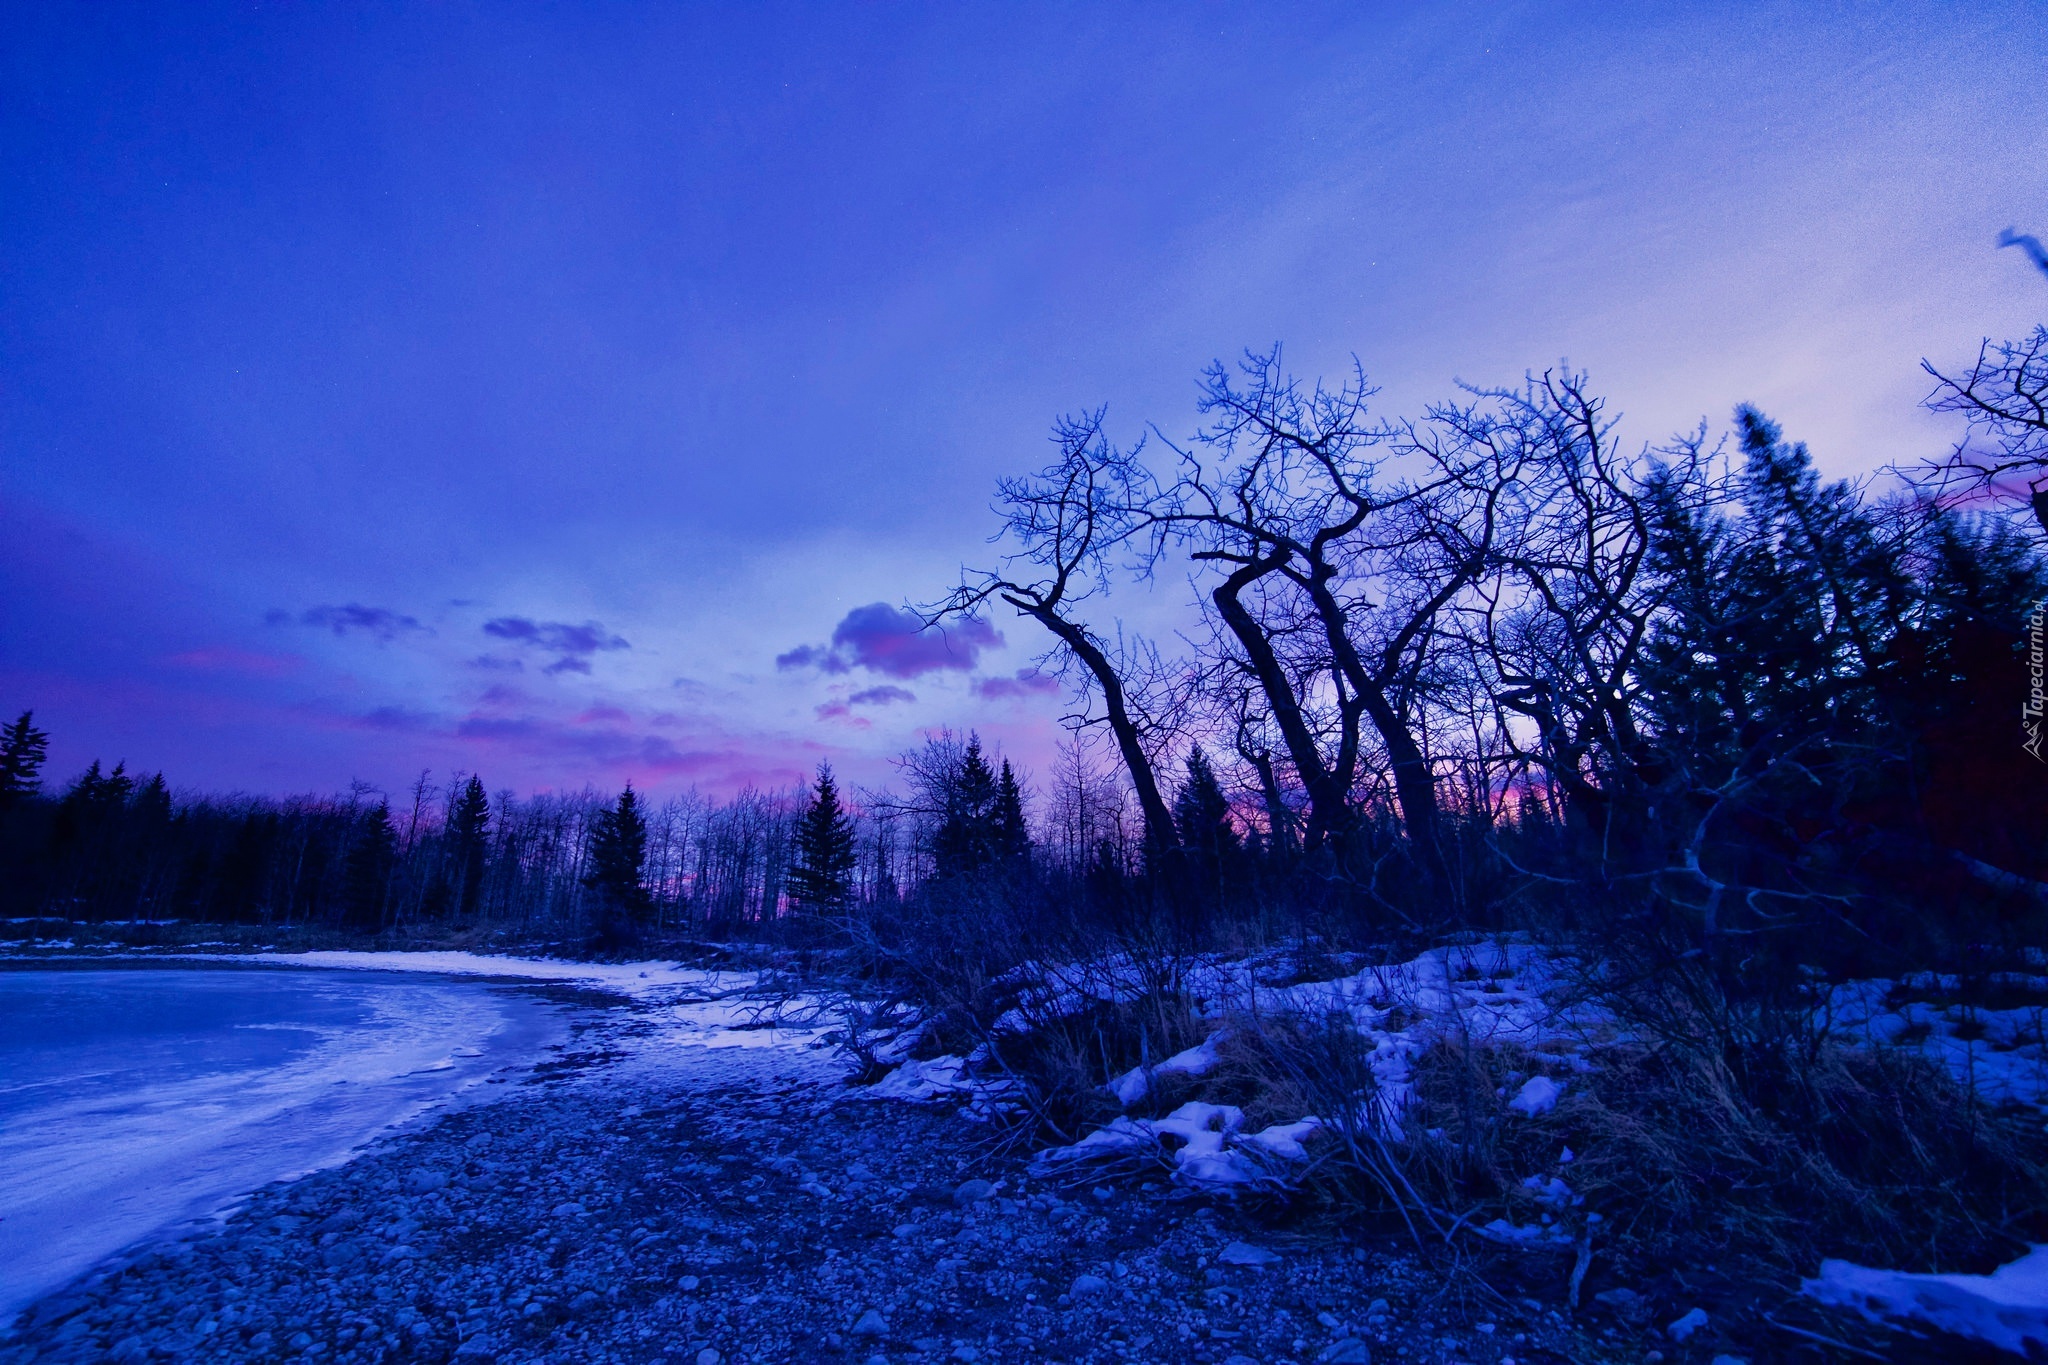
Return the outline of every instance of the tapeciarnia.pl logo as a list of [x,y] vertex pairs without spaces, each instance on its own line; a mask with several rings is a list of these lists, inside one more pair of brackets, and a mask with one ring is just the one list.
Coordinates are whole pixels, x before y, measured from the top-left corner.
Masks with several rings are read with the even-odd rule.
[[2048,617],[2048,601],[2037,604],[2028,621],[2028,652],[2029,692],[2022,709],[2022,719],[2025,738],[2023,748],[2038,761],[2048,762],[2043,753],[2043,732],[2044,704],[2048,704],[2048,693],[2044,693],[2044,617]]

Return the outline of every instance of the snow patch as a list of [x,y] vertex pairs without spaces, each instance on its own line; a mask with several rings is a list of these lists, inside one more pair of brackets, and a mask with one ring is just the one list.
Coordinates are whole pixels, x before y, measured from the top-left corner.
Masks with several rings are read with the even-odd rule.
[[1986,1275],[1924,1274],[1873,1269],[1838,1260],[1823,1261],[1818,1276],[1802,1282],[1803,1293],[1824,1303],[1854,1309],[1874,1321],[1897,1319],[1918,1321],[1959,1336],[1972,1337],[2018,1355],[2030,1355],[2030,1348],[2048,1348],[2048,1245],[2037,1245],[2021,1258]]
[[1557,1082],[1545,1076],[1537,1075],[1526,1080],[1515,1097],[1508,1102],[1508,1109],[1525,1117],[1535,1117],[1549,1112],[1554,1109],[1563,1092],[1563,1087]]

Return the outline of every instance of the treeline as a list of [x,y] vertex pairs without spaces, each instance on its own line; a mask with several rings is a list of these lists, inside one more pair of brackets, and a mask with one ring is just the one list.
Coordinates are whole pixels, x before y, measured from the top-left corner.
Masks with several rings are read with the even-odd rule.
[[[2010,497],[2016,452],[2033,440],[2034,474],[2048,474],[2037,406],[1979,404],[1972,417],[2002,433],[2000,463],[1974,466],[1965,452],[1936,469],[1861,485],[1823,480],[1806,449],[1748,407],[1722,442],[1702,431],[1661,446],[1625,447],[1583,375],[1547,373],[1514,390],[1473,390],[1414,419],[1378,417],[1361,374],[1336,388],[1296,381],[1273,353],[1204,374],[1201,429],[1185,442],[1118,448],[1097,411],[1058,423],[1054,463],[999,485],[1008,557],[928,610],[934,619],[1010,607],[1048,630],[1054,665],[1086,687],[1136,808],[1141,892],[1188,943],[1277,915],[1373,942],[1506,927],[1598,936],[1664,962],[1700,956],[1724,970],[1714,989],[1796,996],[1801,973],[1931,968],[2038,946],[2048,891],[2048,797],[2038,736],[2044,557]],[[1170,652],[1136,637],[1104,613],[1110,591],[1189,580],[1203,623]],[[2004,350],[2006,383],[2045,391],[2041,344]],[[1185,773],[1216,776],[1228,807],[1193,818]]]
[[[1087,706],[1053,768],[1028,782],[971,737],[941,735],[903,758],[891,789],[841,794],[829,771],[798,790],[646,801],[637,792],[495,797],[470,774],[402,794],[280,800],[188,794],[99,765],[52,791],[39,784],[43,738],[25,714],[0,752],[0,903],[12,914],[333,924],[371,930],[472,922],[532,933],[763,932],[863,948],[883,970],[935,945],[996,961],[1079,931],[1202,946],[1286,934],[1381,942],[1505,928],[1598,933],[1725,965],[1729,987],[1776,989],[1803,971],[1934,965],[2036,941],[2048,892],[2048,813],[2040,737],[2047,500],[2009,496],[2048,477],[2048,329],[2026,342],[1986,347],[1969,376],[1940,382],[1930,406],[1967,415],[1973,429],[1951,460],[1863,485],[1823,480],[1807,450],[1748,407],[1718,442],[1703,430],[1660,445],[1627,445],[1583,375],[1547,372],[1514,389],[1470,390],[1413,418],[1379,416],[1361,373],[1334,388],[1288,376],[1276,352],[1203,374],[1200,427],[1188,440],[1119,448],[1098,411],[1057,423],[1052,464],[999,484],[1007,557],[925,611],[931,621],[1010,608],[1047,629],[1050,659]],[[1188,581],[1199,622],[1167,649],[1127,631],[1106,610],[1110,592]]]
[[843,804],[829,767],[812,787],[711,798],[694,791],[652,802],[636,791],[494,796],[474,774],[435,783],[425,774],[396,802],[366,786],[336,797],[213,796],[172,790],[162,773],[140,777],[96,761],[74,780],[45,787],[46,735],[25,712],[0,737],[0,913],[98,922],[173,919],[382,932],[472,925],[538,936],[659,932],[722,934],[769,932],[797,911],[832,915],[899,902],[931,882],[1103,861],[1122,870],[1133,849],[1121,790],[1072,754],[1062,789],[1045,803],[1049,824],[1035,836],[1023,787],[1009,762],[985,759],[978,738],[942,734],[902,760],[905,794],[863,793]]

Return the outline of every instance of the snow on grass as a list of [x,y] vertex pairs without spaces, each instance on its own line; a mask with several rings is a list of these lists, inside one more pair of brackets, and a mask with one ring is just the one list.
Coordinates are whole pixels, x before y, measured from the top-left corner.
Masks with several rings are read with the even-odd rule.
[[1823,1261],[1818,1276],[1802,1282],[1803,1293],[1824,1303],[1854,1309],[1874,1321],[1895,1320],[1917,1321],[1956,1335],[1973,1338],[2024,1357],[2048,1346],[2048,1246],[2033,1246],[2025,1256],[1986,1275],[1921,1274],[1871,1269],[1840,1260]]

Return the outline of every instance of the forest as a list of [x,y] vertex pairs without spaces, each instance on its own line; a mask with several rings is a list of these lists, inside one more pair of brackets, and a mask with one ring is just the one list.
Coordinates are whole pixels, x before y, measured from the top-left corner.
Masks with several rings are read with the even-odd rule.
[[[1202,375],[1199,431],[1119,449],[1098,410],[1059,421],[1049,465],[1000,484],[1004,557],[920,610],[932,623],[1011,610],[1045,627],[1048,658],[1076,698],[1070,736],[1051,772],[1021,776],[973,737],[941,732],[899,759],[890,789],[841,792],[828,767],[806,788],[650,799],[640,793],[491,794],[479,774],[421,775],[408,791],[280,798],[190,793],[117,764],[45,784],[46,736],[25,711],[0,742],[0,906],[10,917],[235,922],[403,936],[474,925],[523,938],[608,945],[682,935],[907,947],[960,917],[1020,954],[1052,937],[1138,935],[1199,949],[1309,934],[1344,943],[1420,942],[1472,930],[1647,932],[1771,973],[1779,944],[1843,955],[1826,969],[1879,971],[2016,951],[2048,896],[2048,805],[2040,801],[2040,612],[2048,581],[2025,481],[2043,469],[2048,332],[1986,348],[1967,374],[1937,373],[1930,406],[1967,419],[1950,459],[1853,484],[1822,479],[1808,450],[1749,407],[1718,440],[1703,429],[1661,445],[1625,446],[1585,376],[1557,370],[1399,418],[1378,416],[1362,373],[1332,387],[1295,380],[1274,351]],[[1116,592],[1156,591],[1179,577],[1191,588],[1200,624],[1165,642],[1127,632],[1108,611]]]

